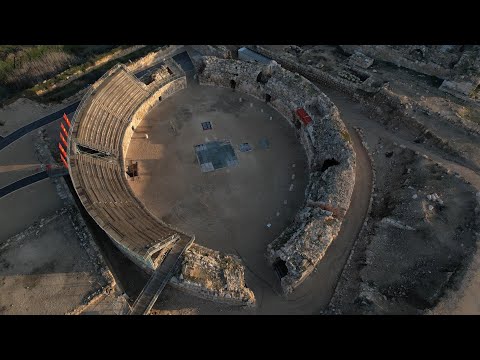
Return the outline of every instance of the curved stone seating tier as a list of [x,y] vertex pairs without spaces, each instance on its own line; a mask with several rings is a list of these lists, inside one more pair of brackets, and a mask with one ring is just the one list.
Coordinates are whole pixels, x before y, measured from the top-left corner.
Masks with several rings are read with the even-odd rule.
[[[187,78],[180,76],[173,77],[170,82],[158,82],[153,90],[149,91],[144,84],[127,72],[125,67],[121,65],[113,68],[94,84],[85,97],[73,121],[71,136],[69,140],[69,169],[76,192],[87,211],[98,224],[112,239],[123,252],[143,268],[151,271],[156,267],[151,256],[179,239],[191,241],[193,237],[164,223],[149,212],[141,202],[136,198],[126,182],[122,152],[132,136],[131,124],[137,124],[158,100],[159,96],[163,94],[167,96],[185,87]],[[85,153],[77,144],[105,153],[101,156]]]
[[79,144],[104,152],[115,155],[119,155],[121,137],[126,123],[130,122],[131,117],[136,110],[149,96],[149,92],[142,87],[142,84],[130,75],[121,67],[119,67],[96,88],[90,100],[78,115],[78,127],[75,134],[76,140]]
[[83,203],[98,223],[105,229],[112,228],[115,232],[113,238],[131,251],[145,257],[153,247],[159,249],[168,244],[177,232],[161,223],[143,208],[128,190],[124,181],[122,170],[117,161],[113,160],[108,160],[85,154],[76,154],[71,157],[72,174],[75,178],[75,186]]

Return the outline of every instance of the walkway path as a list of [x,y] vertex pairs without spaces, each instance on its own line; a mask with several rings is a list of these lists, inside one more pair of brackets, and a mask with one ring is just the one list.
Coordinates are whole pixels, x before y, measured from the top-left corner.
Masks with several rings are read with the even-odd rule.
[[33,175],[23,178],[2,188],[0,188],[0,198],[1,198],[19,189],[32,184],[36,182],[40,181],[48,177],[49,176],[47,172],[46,171],[42,171]]
[[171,278],[176,268],[179,264],[183,254],[190,245],[192,244],[193,240],[182,236],[174,245],[161,264],[157,268],[137,298],[128,315],[143,315],[148,314],[158,298],[160,294]]

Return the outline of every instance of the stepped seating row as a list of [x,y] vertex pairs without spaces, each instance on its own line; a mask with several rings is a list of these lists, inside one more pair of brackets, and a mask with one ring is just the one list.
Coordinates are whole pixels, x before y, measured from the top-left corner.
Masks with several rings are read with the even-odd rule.
[[126,72],[123,68],[120,68],[102,82],[100,86],[96,89],[95,94],[79,115],[76,120],[78,127],[76,136],[78,143],[97,150],[113,154],[119,156],[120,142],[124,130],[136,109],[148,98],[149,92],[142,87],[140,82]]
[[90,215],[94,216],[98,223],[114,238],[113,234],[117,235],[115,240],[138,254],[146,254],[149,248],[160,243],[167,243],[172,235],[178,234],[176,231],[162,224],[143,208],[136,198],[130,193],[122,177],[123,173],[117,161],[107,160],[90,155],[77,153],[71,161],[72,173],[77,181],[76,186],[78,192],[84,205],[89,211]]

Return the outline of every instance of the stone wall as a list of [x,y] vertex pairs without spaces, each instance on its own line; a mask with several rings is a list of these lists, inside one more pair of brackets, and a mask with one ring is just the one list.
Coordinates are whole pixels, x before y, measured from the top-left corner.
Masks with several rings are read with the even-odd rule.
[[340,45],[341,49],[350,54],[353,54],[358,51],[370,57],[394,64],[400,66],[422,73],[444,79],[448,78],[453,74],[450,64],[456,64],[459,60],[462,54],[458,51],[450,52],[443,46],[411,45],[400,45],[396,46],[388,45]]
[[338,90],[347,94],[353,95],[359,87],[359,84],[356,84],[344,79],[339,78],[332,75],[325,71],[306,65],[299,63],[297,59],[288,53],[282,53],[274,52],[258,45],[248,46],[248,48],[259,53],[276,61],[289,71],[300,73],[309,80],[316,81],[333,89]]
[[230,50],[226,47],[222,45],[190,45],[194,50],[198,51],[198,52],[207,56],[212,56],[225,59],[230,59],[232,58],[232,54]]
[[152,95],[143,103],[140,106],[135,112],[132,117],[132,119],[125,131],[122,138],[122,163],[125,168],[125,164],[123,164],[125,154],[127,153],[131,138],[132,138],[134,131],[132,127],[136,128],[146,115],[158,102],[159,97],[162,96],[162,100],[165,99],[179,91],[187,87],[186,77],[183,76],[176,79],[165,84],[165,83],[155,91],[152,90]]
[[175,276],[171,279],[170,284],[182,290],[197,296],[210,300],[236,305],[240,305],[255,306],[255,298],[254,293],[245,285],[244,268],[239,258],[233,255],[226,255],[199,245],[194,243],[185,253],[181,268]]
[[142,58],[128,64],[126,66],[129,72],[133,73],[138,71],[144,68],[150,67],[156,63],[161,61],[165,58],[171,57],[174,53],[183,47],[183,45],[164,45],[157,51],[152,52],[143,57]]
[[[267,257],[272,264],[279,259],[285,262],[288,272],[281,280],[283,290],[288,293],[301,283],[313,270],[339,232],[345,211],[349,206],[355,180],[355,155],[347,129],[341,120],[336,106],[312,83],[298,74],[285,70],[274,61],[266,65],[234,60],[227,60],[204,56],[198,77],[200,84],[227,87],[231,87],[233,79],[236,91],[248,94],[264,101],[266,93],[271,96],[270,105],[282,114],[291,125],[294,118],[295,110],[303,107],[312,119],[310,133],[303,125],[299,131],[301,140],[306,152],[311,170],[310,179],[306,192],[306,206],[297,214],[294,224],[289,227],[267,247]],[[326,160],[334,160],[337,164],[322,170]],[[332,212],[322,208],[329,208],[337,210]],[[321,207],[310,205],[321,203]]]
[[[429,109],[425,107],[391,91],[386,87],[382,87],[373,95],[364,95],[358,90],[362,88],[362,84],[358,84],[335,76],[312,66],[300,64],[293,56],[287,53],[283,53],[273,52],[261,46],[249,46],[250,49],[255,51],[276,61],[283,66],[291,71],[298,72],[310,80],[317,82],[324,86],[340,91],[348,95],[353,99],[360,102],[373,115],[377,117],[382,111],[392,115],[392,111],[406,123],[421,131],[429,130],[413,116],[414,112],[419,111],[431,115],[441,117],[446,121],[453,122],[452,118],[443,116],[439,113],[434,113]],[[468,131],[472,131],[476,133],[480,133],[480,126],[470,121],[456,118],[454,123]],[[430,132],[429,133],[435,143],[443,149],[454,154],[458,155],[449,145],[446,141]]]
[[437,77],[445,80],[440,89],[462,99],[466,100],[473,95],[474,90],[480,85],[480,47],[474,46],[464,51],[461,45],[342,45],[340,46],[346,53],[351,53],[360,52],[374,58],[413,70],[423,74]]

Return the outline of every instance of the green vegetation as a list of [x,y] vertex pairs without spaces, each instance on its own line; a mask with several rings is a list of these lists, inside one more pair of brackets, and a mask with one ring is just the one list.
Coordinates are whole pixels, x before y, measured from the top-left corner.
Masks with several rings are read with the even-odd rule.
[[[89,63],[93,64],[95,60],[106,55],[111,52],[121,49],[128,46],[102,45],[0,45],[0,101],[4,101],[8,98],[16,95],[22,91],[27,89],[68,69],[77,65]],[[62,78],[66,78],[69,74],[65,74]]]
[[[124,63],[124,64],[142,57],[158,48],[158,45],[149,45],[117,59],[111,60],[67,84],[66,85],[53,90],[41,96],[38,96],[34,93],[39,89],[37,88],[30,89],[25,95],[35,100],[45,102],[60,101],[68,97],[73,95],[90,84],[94,83],[97,80],[108,70],[118,63]],[[78,66],[75,71],[88,67],[89,65],[83,64]]]

